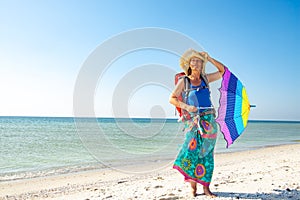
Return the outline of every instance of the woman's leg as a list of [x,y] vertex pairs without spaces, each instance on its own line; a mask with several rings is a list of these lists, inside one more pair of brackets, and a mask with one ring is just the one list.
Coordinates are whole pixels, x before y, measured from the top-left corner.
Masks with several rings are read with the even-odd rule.
[[214,198],[217,196],[211,192],[209,188],[209,186],[203,186],[203,188],[204,194],[210,197]]
[[190,184],[191,184],[192,192],[192,196],[195,197],[196,197],[197,187],[197,183],[193,181],[191,181]]

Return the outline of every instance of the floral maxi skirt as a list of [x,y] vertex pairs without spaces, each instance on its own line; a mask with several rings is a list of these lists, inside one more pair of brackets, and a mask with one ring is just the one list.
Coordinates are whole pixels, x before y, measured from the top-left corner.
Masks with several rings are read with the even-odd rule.
[[212,178],[214,167],[214,149],[216,141],[217,133],[217,125],[214,118],[213,114],[201,116],[197,115],[190,120],[184,122],[185,141],[180,150],[174,163],[173,168],[178,170],[184,177],[185,181],[193,181],[201,184],[205,186],[209,186]]

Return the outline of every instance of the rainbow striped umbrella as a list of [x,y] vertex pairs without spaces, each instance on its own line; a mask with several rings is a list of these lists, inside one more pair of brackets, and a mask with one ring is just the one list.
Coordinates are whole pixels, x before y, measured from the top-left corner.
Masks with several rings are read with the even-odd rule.
[[227,143],[227,148],[242,134],[247,125],[249,113],[250,113],[250,107],[256,107],[250,105],[246,92],[245,88],[235,75],[230,72],[226,66],[224,71],[223,78],[221,87],[219,90],[221,94],[220,99],[220,105],[218,111],[218,116],[216,120],[220,126],[221,131]]

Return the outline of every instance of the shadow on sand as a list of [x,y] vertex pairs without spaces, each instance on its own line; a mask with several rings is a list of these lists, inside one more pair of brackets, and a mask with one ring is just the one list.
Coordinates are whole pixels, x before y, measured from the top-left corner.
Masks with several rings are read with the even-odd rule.
[[[285,190],[281,190],[277,189],[273,191],[275,192],[269,193],[244,193],[224,192],[214,192],[217,196],[216,200],[220,199],[224,200],[228,199],[232,200],[237,199],[250,199],[269,200],[299,200],[300,198],[300,191],[298,190],[291,190],[289,189]],[[182,197],[175,196],[171,197],[157,198],[160,200],[175,200],[182,199]],[[215,198],[209,198],[203,194],[198,193],[195,199],[203,199],[211,199],[213,200]],[[189,199],[193,199],[195,198],[186,198]]]
[[275,188],[274,193],[235,193],[219,192],[215,192],[216,195],[221,198],[225,198],[227,197],[231,199],[251,199],[270,200],[294,200],[299,200],[300,198],[300,191],[298,190],[289,190],[291,189],[284,190],[276,189]]

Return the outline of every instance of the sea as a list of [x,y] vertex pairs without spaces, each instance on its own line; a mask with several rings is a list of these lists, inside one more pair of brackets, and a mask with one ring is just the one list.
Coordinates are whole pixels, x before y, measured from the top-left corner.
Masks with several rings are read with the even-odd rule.
[[[143,166],[143,170],[158,170],[172,163],[178,152],[184,140],[183,125],[175,119],[161,119],[139,118],[130,119],[114,118],[84,118],[62,117],[0,117],[0,182],[61,174],[82,172],[87,170],[112,169],[133,173],[137,171],[137,166]],[[271,146],[300,143],[300,122],[294,121],[249,121],[246,129],[242,135],[228,148],[222,134],[219,132],[215,152],[218,153],[226,153],[238,151],[244,151]],[[144,167],[149,165],[149,169]]]

